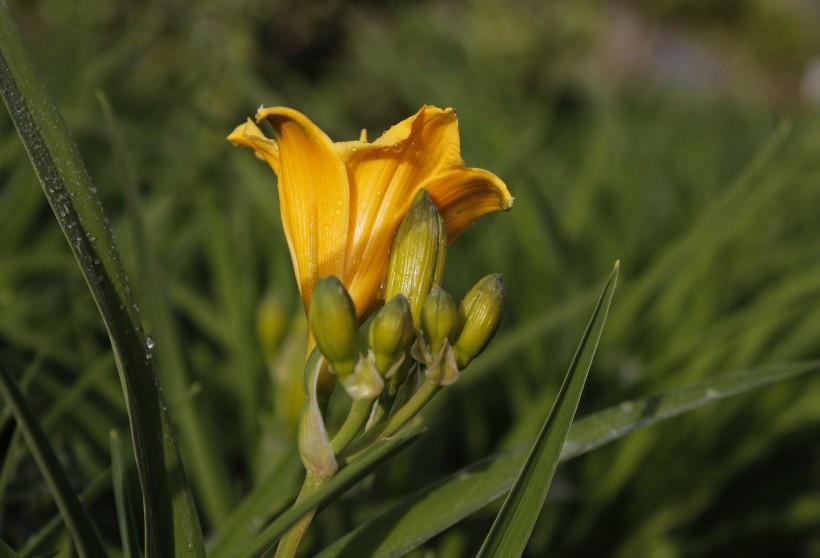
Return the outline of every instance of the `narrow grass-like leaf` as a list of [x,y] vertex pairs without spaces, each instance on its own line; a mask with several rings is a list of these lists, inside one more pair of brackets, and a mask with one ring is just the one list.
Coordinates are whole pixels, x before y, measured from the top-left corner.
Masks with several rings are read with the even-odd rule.
[[19,558],[19,554],[18,554],[6,543],[0,538],[0,558]]
[[267,477],[254,487],[253,491],[238,505],[230,516],[217,527],[218,530],[212,539],[208,541],[207,549],[209,558],[231,558],[247,547],[262,529],[268,520],[283,510],[296,496],[298,492],[299,475],[305,473],[297,452],[293,451],[281,461]]
[[[152,324],[154,339],[159,341],[154,350],[162,367],[159,371],[167,400],[175,403],[185,397],[191,383],[189,363],[183,350],[184,344],[170,309],[164,278],[143,221],[136,172],[110,104],[104,94],[99,91],[97,95],[102,111],[104,124],[111,143],[126,206],[131,237],[140,272],[136,284],[143,288],[147,316]],[[213,525],[221,525],[233,504],[232,492],[225,460],[221,456],[215,437],[210,434],[214,431],[213,418],[202,410],[201,401],[196,399],[185,405],[172,407],[172,416],[180,434],[180,442],[197,496],[201,500],[204,520]]]
[[461,390],[473,385],[494,370],[498,370],[500,366],[517,353],[525,349],[560,328],[568,320],[586,311],[594,301],[598,291],[590,289],[555,308],[547,312],[538,313],[535,317],[516,325],[511,331],[507,331],[495,338],[492,343],[482,354],[480,359],[476,359],[470,366],[469,374],[464,374],[457,383],[453,385],[454,389]]
[[601,336],[617,281],[619,263],[616,263],[592,316],[553,406],[518,477],[483,544],[478,557],[513,557],[522,555],[546,498],[549,486],[561,455],[561,451],[570,428]]
[[[706,245],[711,245],[717,232],[724,229],[726,225],[725,218],[730,207],[735,214],[740,202],[760,192],[749,192],[755,181],[767,167],[790,135],[792,128],[791,122],[783,119],[755,155],[734,179],[727,189],[700,214],[697,221],[687,228],[688,232],[680,237],[673,245],[667,247],[653,263],[651,267],[638,278],[619,305],[619,314],[622,320],[632,320],[660,290],[669,287],[667,280],[676,274],[682,263],[696,254]],[[780,188],[779,183],[775,186],[769,183],[769,188]]]
[[62,117],[37,72],[5,5],[0,7],[0,92],[27,151],[49,202],[79,265],[97,305],[111,340],[126,401],[144,502],[146,553],[148,557],[197,557],[205,556],[201,530],[168,414],[159,386],[145,335],[112,234],[95,189]]
[[[2,405],[0,409],[0,502],[4,501],[5,494],[17,464],[16,453],[20,430],[16,428],[16,423],[13,419],[13,412],[10,405]],[[25,392],[29,384],[40,369],[48,350],[40,349],[35,357],[23,372],[19,384],[21,391]],[[3,520],[4,509],[0,506],[0,525]]]
[[138,558],[141,554],[137,542],[139,538],[137,532],[135,520],[129,504],[125,480],[126,468],[123,456],[122,442],[119,433],[113,429],[110,433],[112,464],[111,466],[114,496],[121,539],[121,546],[124,558]]
[[[20,436],[19,429],[16,428],[16,422],[10,420],[6,423],[0,420],[0,457],[0,494],[0,502],[5,501],[4,497],[17,465],[17,458],[16,454]],[[2,521],[5,510],[0,508],[0,522]]]
[[[379,558],[401,556],[498,498],[509,490],[522,466],[531,444],[523,444],[508,451],[484,459],[414,494],[368,523],[345,536],[319,554],[320,558],[371,556]],[[712,380],[640,400],[626,402],[580,419],[572,425],[561,455],[561,461],[572,459],[632,432],[728,397],[803,374],[820,372],[820,360],[770,366],[717,377]]]
[[[46,554],[46,546],[55,538],[63,524],[61,517],[58,515],[43,524],[38,531],[29,537],[24,546],[20,551],[20,555],[24,558]],[[86,487],[80,496],[81,502],[86,505],[90,505],[111,489],[112,474],[110,469],[106,469],[97,475]],[[129,453],[127,457],[128,467],[133,466],[133,457]]]
[[105,555],[105,550],[87,512],[74,492],[67,477],[48,440],[23,395],[4,365],[0,362],[0,390],[11,408],[39,469],[70,532],[71,532],[78,555],[92,558]]
[[573,426],[562,451],[562,460],[567,460],[583,454],[636,430],[668,418],[676,416],[707,403],[809,372],[820,371],[820,360],[779,364],[766,366],[748,372],[729,374],[689,387],[682,388],[636,401],[626,401],[617,406],[604,410],[578,420]]
[[369,451],[340,471],[323,485],[314,493],[275,519],[255,540],[252,546],[239,556],[246,558],[262,556],[272,556],[278,539],[287,529],[295,523],[308,511],[323,505],[338,497],[392,458],[420,436],[424,432],[423,419],[416,417],[392,436],[377,444]]

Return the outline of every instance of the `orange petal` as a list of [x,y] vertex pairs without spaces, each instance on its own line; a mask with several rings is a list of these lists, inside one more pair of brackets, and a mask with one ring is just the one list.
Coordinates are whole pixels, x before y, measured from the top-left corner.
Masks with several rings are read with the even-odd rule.
[[512,207],[514,201],[504,182],[495,175],[485,170],[468,168],[469,169],[457,169],[431,178],[419,186],[426,189],[441,213],[447,229],[448,243],[450,243],[479,217],[488,213],[500,210],[507,211]]
[[447,168],[463,166],[459,153],[459,141],[456,116],[452,110],[425,106],[415,115],[397,124],[371,144],[360,142],[348,142],[336,145],[347,162],[352,209],[347,256],[347,273],[344,280],[359,311],[369,312],[377,303],[387,267],[389,251],[396,230],[423,182]]
[[279,149],[276,142],[266,137],[260,129],[249,118],[246,122],[236,127],[232,133],[226,138],[235,145],[241,145],[254,149],[256,156],[266,161],[277,174],[279,173]]
[[278,146],[278,169],[274,167],[278,175],[280,204],[283,223],[305,308],[309,307],[313,286],[317,279],[330,275],[343,277],[350,215],[350,200],[347,174],[343,160],[328,137],[304,115],[292,109],[282,107],[260,108],[257,114],[257,121],[264,119],[270,122],[274,129]]

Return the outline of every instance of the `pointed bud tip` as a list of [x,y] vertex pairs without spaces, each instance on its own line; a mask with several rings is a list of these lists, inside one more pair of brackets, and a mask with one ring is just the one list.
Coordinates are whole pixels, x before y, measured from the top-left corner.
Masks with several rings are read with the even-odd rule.
[[447,291],[436,284],[427,297],[421,311],[421,328],[424,333],[427,343],[431,346],[431,350],[435,353],[439,351],[444,341],[449,339],[456,331],[459,320],[458,310],[455,301]]
[[461,330],[454,348],[455,355],[460,369],[464,369],[470,362],[484,350],[491,340],[499,326],[505,305],[506,293],[502,276],[496,273],[485,276],[469,291],[462,301],[459,307],[459,316],[461,323]]
[[415,329],[409,303],[404,295],[399,294],[394,297],[373,316],[368,333],[368,341],[375,356],[376,365],[380,373],[385,374],[403,356],[415,339]]
[[416,206],[423,203],[426,204],[434,205],[430,196],[426,189],[422,188],[417,192],[414,198],[412,205]]

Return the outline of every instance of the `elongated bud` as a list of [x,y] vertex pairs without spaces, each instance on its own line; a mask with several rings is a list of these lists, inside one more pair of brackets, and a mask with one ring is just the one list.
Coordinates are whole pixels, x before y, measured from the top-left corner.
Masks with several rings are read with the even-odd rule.
[[458,310],[454,300],[450,294],[439,286],[435,286],[425,300],[421,313],[421,328],[433,354],[439,352],[444,341],[450,337],[456,330],[459,319]]
[[410,307],[404,295],[398,294],[377,312],[372,319],[368,332],[368,342],[374,354],[374,361],[376,368],[382,376],[386,375],[392,366],[402,358],[415,339],[415,331]]
[[503,312],[506,296],[503,280],[500,274],[490,274],[481,279],[466,295],[459,306],[459,319],[462,327],[454,348],[454,352],[459,369],[464,369],[486,346],[492,338],[500,322]]
[[312,299],[308,314],[308,322],[319,349],[330,364],[333,372],[343,379],[353,372],[356,361],[357,337],[357,319],[354,305],[349,295],[339,280],[332,275],[318,280],[314,288]]
[[322,414],[322,406],[317,397],[317,384],[323,365],[322,355],[315,348],[305,365],[306,393],[307,397],[300,418],[298,436],[298,445],[301,460],[307,471],[316,477],[325,480],[331,478],[339,468],[324,422]]
[[421,308],[432,287],[440,283],[444,268],[447,242],[446,231],[442,217],[426,191],[422,189],[417,195],[411,207],[396,233],[390,256],[385,294],[385,299],[390,300],[398,294],[404,294],[410,307],[415,327],[419,327],[421,318]]

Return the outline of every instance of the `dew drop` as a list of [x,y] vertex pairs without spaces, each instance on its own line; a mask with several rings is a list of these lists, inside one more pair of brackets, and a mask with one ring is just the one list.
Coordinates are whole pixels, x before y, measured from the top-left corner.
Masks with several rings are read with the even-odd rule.
[[155,344],[153,338],[147,335],[146,336],[146,345],[149,350],[154,348]]

